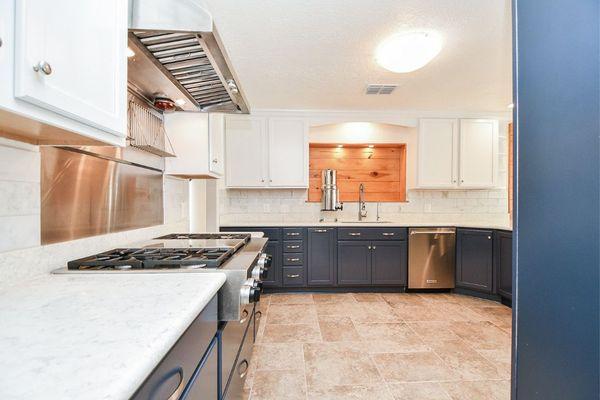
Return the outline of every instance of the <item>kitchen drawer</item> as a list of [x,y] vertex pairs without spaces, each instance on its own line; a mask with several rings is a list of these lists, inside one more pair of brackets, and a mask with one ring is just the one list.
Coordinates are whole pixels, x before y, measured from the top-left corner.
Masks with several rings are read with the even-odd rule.
[[304,228],[283,228],[283,236],[284,240],[303,240],[304,238],[303,231],[304,233]]
[[221,398],[228,400],[238,400],[243,398],[243,393],[244,383],[248,373],[250,360],[251,360],[253,345],[254,344],[252,332],[247,330],[241,344],[240,349],[231,372],[232,372],[229,380]]
[[304,252],[304,242],[301,240],[286,240],[285,242],[284,240],[283,251],[286,252],[297,252],[299,253]]
[[216,295],[205,307],[198,317],[191,324],[134,395],[131,399],[138,400],[143,400],[151,398],[168,398],[176,393],[178,398],[192,377],[197,367],[212,343],[217,330],[218,318],[217,314],[218,306],[218,301]]
[[277,241],[281,239],[281,229],[276,227],[224,227],[220,228],[220,232],[262,232],[265,238],[269,239],[271,241]]
[[407,236],[407,228],[398,228],[394,227],[388,228],[371,228],[357,227],[355,228],[338,228],[338,240],[406,240]]
[[283,286],[304,286],[304,267],[283,267]]
[[284,253],[283,260],[283,265],[286,266],[297,266],[304,265],[304,254],[302,253]]

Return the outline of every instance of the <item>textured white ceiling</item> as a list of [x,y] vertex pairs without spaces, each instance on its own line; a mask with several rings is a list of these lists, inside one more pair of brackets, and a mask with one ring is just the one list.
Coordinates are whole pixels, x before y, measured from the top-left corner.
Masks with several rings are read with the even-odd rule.
[[[251,109],[394,110],[506,111],[511,99],[511,25],[510,0],[199,0],[213,15],[216,26]],[[374,52],[378,43],[389,35],[401,31],[437,30],[443,37],[445,42],[440,55],[424,68],[408,74],[397,74],[386,71],[374,62]],[[400,86],[390,95],[368,96],[363,93],[368,83],[395,83]]]

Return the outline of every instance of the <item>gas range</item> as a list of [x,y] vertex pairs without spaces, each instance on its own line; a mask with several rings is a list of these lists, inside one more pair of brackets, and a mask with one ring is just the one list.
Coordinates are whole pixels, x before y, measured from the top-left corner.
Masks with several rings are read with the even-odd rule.
[[226,281],[219,293],[219,321],[232,321],[239,320],[247,308],[259,302],[262,283],[271,262],[270,257],[263,252],[268,240],[263,238],[252,238],[250,234],[212,233],[201,233],[181,234],[177,233],[121,247],[68,262],[66,267],[53,272],[61,274],[86,273],[107,273],[111,274],[140,273],[186,273],[221,272],[227,275]]

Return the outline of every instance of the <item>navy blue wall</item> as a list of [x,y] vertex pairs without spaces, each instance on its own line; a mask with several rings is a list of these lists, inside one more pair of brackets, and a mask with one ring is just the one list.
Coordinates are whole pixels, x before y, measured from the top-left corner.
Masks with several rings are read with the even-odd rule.
[[513,397],[520,400],[542,399],[586,400],[599,398],[599,269],[600,222],[599,175],[599,91],[599,2],[594,0],[514,0],[516,96],[515,123],[517,150],[516,182],[515,251],[516,273],[514,306],[516,322],[515,356],[516,368],[513,378]]

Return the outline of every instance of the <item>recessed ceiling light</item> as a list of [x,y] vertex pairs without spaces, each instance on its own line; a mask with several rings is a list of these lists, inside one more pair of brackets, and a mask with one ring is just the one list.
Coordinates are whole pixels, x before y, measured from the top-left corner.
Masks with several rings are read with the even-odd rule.
[[368,145],[368,148],[374,148],[374,145]]
[[343,148],[343,145],[342,144],[338,144],[337,147],[339,148]]
[[393,72],[400,73],[405,73],[414,71],[423,67],[439,54],[441,50],[443,40],[439,34],[432,32],[411,32],[409,33],[401,33],[393,35],[384,40],[376,49],[376,61],[384,68]]
[[127,57],[130,58],[135,56],[135,52],[129,47],[127,47],[126,52]]
[[182,99],[176,99],[175,102],[178,106],[182,106],[187,103],[186,102],[186,101]]
[[512,103],[507,106],[509,109],[513,109],[514,107],[514,103]]

